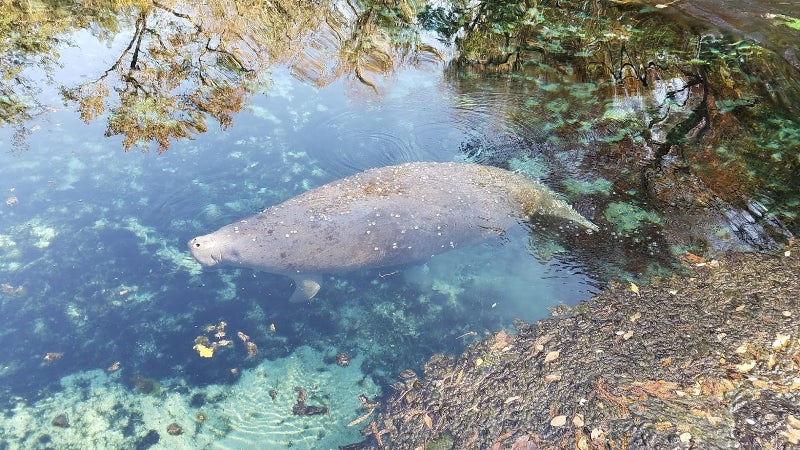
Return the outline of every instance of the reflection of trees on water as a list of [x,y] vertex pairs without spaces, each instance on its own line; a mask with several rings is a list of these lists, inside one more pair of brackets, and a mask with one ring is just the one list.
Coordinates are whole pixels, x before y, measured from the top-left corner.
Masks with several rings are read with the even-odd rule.
[[47,110],[37,97],[41,90],[36,80],[24,71],[29,67],[38,67],[46,70],[58,65],[58,46],[66,42],[64,35],[78,29],[82,29],[93,23],[104,29],[113,29],[115,20],[110,10],[96,10],[72,2],[4,2],[0,3],[0,77],[0,125],[17,126],[17,131],[14,144],[16,148],[24,146],[25,137],[29,132],[24,123]]
[[[578,82],[601,85],[598,95],[646,97],[659,76],[691,78],[690,83],[702,82],[709,107],[746,109],[754,96],[771,95],[790,106],[798,104],[798,89],[791,84],[792,76],[774,65],[770,57],[746,40],[733,44],[716,41],[715,35],[696,30],[664,17],[657,9],[643,10],[643,2],[627,1],[566,2],[519,0],[472,1],[464,0],[272,0],[264,2],[223,0],[187,1],[183,0],[63,1],[2,2],[0,32],[7,37],[0,42],[0,123],[18,124],[20,139],[24,139],[26,123],[45,108],[36,101],[38,87],[26,74],[25,67],[49,68],[59,63],[57,50],[75,30],[86,29],[106,42],[124,35],[125,44],[113,65],[96,74],[87,74],[87,83],[62,87],[62,96],[76,104],[85,122],[107,114],[107,135],[123,135],[126,149],[138,144],[146,148],[154,141],[163,152],[173,139],[204,133],[211,119],[225,129],[253,93],[268,89],[270,67],[287,64],[298,79],[320,87],[343,77],[359,88],[358,94],[379,90],[384,75],[405,64],[440,63],[443,58],[437,49],[422,42],[421,28],[432,31],[444,41],[454,41],[459,63],[492,71],[517,70],[531,76],[541,84],[559,85],[568,90]],[[548,131],[564,123],[566,130],[575,126],[576,118],[550,116]],[[581,120],[590,120],[594,111],[586,111]],[[767,83],[753,83],[760,73]],[[567,114],[582,114],[572,108]]]
[[[45,5],[33,10],[12,3],[2,5],[5,20],[0,26],[9,30],[13,27],[35,30],[38,34],[29,39],[24,31],[12,33],[1,50],[9,58],[3,58],[0,112],[3,122],[19,124],[34,117],[41,105],[31,104],[37,91],[20,74],[29,66],[47,67],[56,58],[60,37],[86,26],[107,40],[124,30],[133,34],[111,67],[79,86],[65,86],[60,90],[65,99],[75,102],[84,121],[90,121],[108,112],[107,135],[123,135],[126,149],[138,144],[146,148],[154,141],[161,152],[168,148],[172,139],[189,137],[207,130],[207,120],[212,119],[226,129],[251,94],[268,87],[270,66],[288,63],[300,79],[321,86],[350,74],[369,88],[378,90],[376,79],[412,56],[430,59],[439,57],[434,48],[418,44],[417,34],[411,26],[417,7],[411,0],[397,2],[388,0],[332,2],[313,2],[306,0],[277,0],[265,2],[211,0],[204,2],[133,0],[129,2],[62,3],[55,9]],[[80,22],[67,19],[82,13]],[[59,24],[47,28],[41,24]]]
[[[543,144],[533,156],[540,162],[542,149],[558,162],[566,148],[583,149],[584,162],[593,172],[614,178],[618,192],[639,192],[639,200],[686,212],[688,206],[719,204],[735,231],[756,248],[764,246],[736,224],[743,221],[745,229],[761,219],[777,240],[784,239],[788,231],[771,217],[774,213],[789,229],[797,230],[800,183],[800,73],[795,50],[800,39],[796,6],[770,0],[740,1],[742,9],[730,10],[736,0],[722,4],[709,0],[690,0],[672,8],[671,3],[646,0],[617,0],[590,2],[484,1],[451,0],[423,10],[419,19],[429,27],[455,39],[459,63],[487,71],[512,72],[508,80],[522,79],[519,92],[529,89],[531,94],[522,99],[511,97],[499,104],[517,105],[509,121],[521,129],[546,130],[547,144],[556,142],[551,156]],[[472,82],[466,78],[457,80],[459,92]],[[598,165],[604,159],[614,164]]]

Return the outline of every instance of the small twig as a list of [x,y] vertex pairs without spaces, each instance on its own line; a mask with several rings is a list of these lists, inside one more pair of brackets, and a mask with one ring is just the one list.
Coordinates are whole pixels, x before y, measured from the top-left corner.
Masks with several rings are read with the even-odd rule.
[[368,418],[373,414],[376,409],[377,408],[371,408],[367,413],[356,419],[352,421],[347,424],[348,427],[354,426],[362,422]]

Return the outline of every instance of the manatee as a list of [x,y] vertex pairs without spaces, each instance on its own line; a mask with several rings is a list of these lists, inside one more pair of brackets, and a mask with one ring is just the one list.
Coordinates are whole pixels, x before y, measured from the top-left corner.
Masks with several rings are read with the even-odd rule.
[[535,215],[553,216],[573,221],[590,230],[597,230],[596,226],[543,185],[520,174],[494,167],[465,163],[414,162],[367,170],[308,191],[250,217],[223,227],[212,233],[196,237],[187,243],[192,254],[203,266],[227,265],[247,268],[290,276],[297,284],[291,302],[311,299],[320,289],[320,274],[403,265],[424,261],[436,254],[481,241]]

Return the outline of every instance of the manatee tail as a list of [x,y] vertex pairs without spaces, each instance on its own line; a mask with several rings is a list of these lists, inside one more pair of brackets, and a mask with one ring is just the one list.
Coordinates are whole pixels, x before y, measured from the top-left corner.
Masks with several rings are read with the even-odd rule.
[[516,197],[522,206],[525,214],[529,216],[540,215],[553,216],[573,221],[591,231],[598,231],[599,227],[576,211],[573,207],[548,188],[540,183],[524,177],[524,179],[516,189]]
[[554,194],[552,194],[552,199],[548,208],[547,215],[558,217],[573,221],[591,231],[598,231],[599,227],[576,211],[574,209],[571,205],[560,199],[556,198]]

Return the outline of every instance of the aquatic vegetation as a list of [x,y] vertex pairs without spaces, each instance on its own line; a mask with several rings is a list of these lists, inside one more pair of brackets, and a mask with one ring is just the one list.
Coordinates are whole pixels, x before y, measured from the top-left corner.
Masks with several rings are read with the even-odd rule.
[[50,246],[50,245],[53,240],[58,235],[58,231],[54,227],[35,222],[30,224],[29,225],[29,231],[32,237],[37,240],[32,244],[38,248],[43,249]]
[[626,202],[612,202],[607,205],[603,215],[607,221],[615,226],[618,233],[625,234],[636,231],[645,222],[657,225],[661,225],[661,219],[658,214],[652,211],[647,211],[636,205]]
[[551,171],[550,166],[543,155],[536,155],[531,157],[525,156],[512,158],[508,162],[509,170],[527,175],[529,177],[535,180],[539,180],[547,178]]
[[794,17],[789,16],[781,14],[770,14],[769,16],[777,22],[788,27],[796,30],[800,30],[800,18]]
[[444,296],[447,300],[449,305],[453,306],[458,304],[458,299],[460,294],[464,293],[464,288],[459,286],[455,286],[441,280],[437,279],[432,282],[431,288],[433,291],[438,293]]
[[134,388],[137,393],[148,395],[160,395],[162,389],[156,380],[143,376],[140,374],[136,374],[133,379]]
[[192,275],[199,275],[202,271],[202,267],[196,260],[185,253],[181,247],[170,245],[162,247],[155,251],[155,255],[170,267],[187,272]]
[[599,194],[605,196],[609,196],[612,192],[613,184],[611,181],[604,178],[598,178],[590,182],[589,181],[573,179],[572,178],[564,181],[563,183],[566,189],[570,194],[577,195]]

